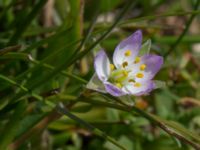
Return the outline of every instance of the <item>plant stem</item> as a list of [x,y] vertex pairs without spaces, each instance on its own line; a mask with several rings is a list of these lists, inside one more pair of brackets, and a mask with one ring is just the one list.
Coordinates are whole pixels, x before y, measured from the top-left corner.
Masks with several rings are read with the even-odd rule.
[[1,56],[9,52],[19,50],[21,47],[21,45],[13,45],[15,46],[11,46],[1,49],[0,50],[0,56]]
[[176,16],[191,15],[189,14],[194,15],[196,15],[200,13],[200,10],[194,10],[196,11],[181,12],[166,13],[165,13],[158,15],[154,15],[142,17],[139,17],[134,19],[130,19],[121,23],[119,23],[120,26],[125,24],[133,22],[137,22],[147,20],[151,20],[164,17]]

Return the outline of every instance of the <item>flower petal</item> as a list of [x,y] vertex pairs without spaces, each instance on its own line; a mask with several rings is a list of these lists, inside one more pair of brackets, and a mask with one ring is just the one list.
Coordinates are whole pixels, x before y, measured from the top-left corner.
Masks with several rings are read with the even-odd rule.
[[123,89],[125,92],[126,90],[128,94],[137,96],[146,95],[150,93],[155,87],[155,83],[151,80],[144,82],[140,82],[140,85],[142,86],[138,87],[134,86],[134,83],[130,83],[124,86]]
[[[131,72],[129,74],[129,78],[134,78],[136,82],[147,81],[147,80],[151,80],[160,69],[163,64],[163,57],[156,55],[150,54],[146,54],[148,55],[143,55],[140,60],[140,62],[136,64],[132,64],[128,66],[127,65],[127,69]],[[137,74],[142,74],[143,77],[139,78],[138,79]],[[141,67],[143,66],[144,66],[142,70]]]
[[102,51],[99,51],[95,58],[94,62],[94,66],[96,73],[98,77],[101,81],[105,81],[107,80],[109,75],[110,75],[110,62],[104,50],[100,50]]
[[119,88],[108,82],[106,82],[104,83],[106,91],[110,94],[114,96],[122,96],[127,94],[124,92]]
[[163,64],[163,57],[161,56],[156,55],[152,54],[147,54],[149,55],[143,55],[141,58],[141,64],[145,64],[146,66],[146,68],[144,72],[144,80],[151,80],[155,75],[161,68]]
[[[132,63],[137,55],[141,47],[142,39],[142,34],[141,30],[137,30],[137,31],[132,34],[132,35],[125,39],[121,42],[118,45],[115,49],[113,56],[113,62],[117,68],[120,68],[125,61],[129,63]],[[130,51],[129,56],[125,56],[125,53],[128,51]]]

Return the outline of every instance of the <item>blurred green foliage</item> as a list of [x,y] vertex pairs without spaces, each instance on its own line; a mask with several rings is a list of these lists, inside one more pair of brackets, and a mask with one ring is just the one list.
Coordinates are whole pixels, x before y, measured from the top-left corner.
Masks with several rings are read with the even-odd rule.
[[[194,0],[169,1],[161,0],[102,0],[98,1],[90,0],[0,0],[0,7],[0,124],[0,150],[11,149],[25,150],[30,149],[39,150],[51,149],[66,150],[116,150],[120,149],[133,150],[185,150],[200,149],[200,61],[200,51],[199,46],[200,38],[199,2]],[[102,46],[111,57],[116,45],[124,38],[133,33],[137,29],[143,29],[144,42],[151,37],[152,43],[151,52],[164,56],[165,63],[162,69],[156,77],[156,80],[164,80],[167,87],[153,91],[150,95],[143,97],[132,97],[131,101],[124,100],[125,106],[118,99],[102,93],[86,90],[86,85],[94,73],[93,60],[95,54]],[[136,107],[130,107],[134,101]]]

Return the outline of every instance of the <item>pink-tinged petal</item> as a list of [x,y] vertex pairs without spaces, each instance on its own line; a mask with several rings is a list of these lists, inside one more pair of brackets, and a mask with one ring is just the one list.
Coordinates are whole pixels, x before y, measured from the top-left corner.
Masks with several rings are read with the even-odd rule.
[[[141,30],[138,30],[135,32],[127,38],[123,40],[123,41],[119,43],[117,47],[115,49],[113,56],[113,62],[117,68],[120,68],[125,61],[129,63],[133,63],[133,62],[135,58],[138,54],[141,47],[142,39],[142,34]],[[127,51],[127,50],[131,51],[130,56],[125,56],[125,54]]]
[[126,95],[126,93],[122,91],[123,90],[119,88],[112,84],[108,82],[104,83],[106,91],[113,96],[118,96],[116,97]]
[[146,65],[146,69],[144,71],[144,76],[143,80],[151,80],[155,75],[161,68],[163,64],[163,57],[161,56],[156,55],[152,54],[146,54],[148,55],[143,55],[141,58],[141,64],[145,64]]
[[155,90],[155,83],[151,80],[144,82],[140,82],[141,86],[139,87],[134,86],[134,83],[130,83],[124,86],[123,89],[125,92],[126,90],[129,95],[133,95],[137,96],[146,95],[150,93],[154,88]]
[[110,62],[104,50],[100,50],[102,51],[99,51],[95,58],[94,62],[94,66],[96,73],[98,77],[101,81],[106,81],[108,78],[110,74]]

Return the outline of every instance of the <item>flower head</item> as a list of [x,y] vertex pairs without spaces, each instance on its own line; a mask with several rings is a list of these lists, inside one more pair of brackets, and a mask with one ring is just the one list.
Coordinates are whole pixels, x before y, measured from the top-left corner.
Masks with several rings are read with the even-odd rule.
[[160,69],[163,63],[163,58],[160,56],[152,54],[145,54],[142,56],[139,55],[139,52],[142,46],[142,32],[139,30],[118,44],[114,52],[113,57],[113,65],[109,60],[104,50],[99,51],[95,58],[94,65],[97,77],[103,84],[105,91],[96,89],[96,90],[105,92],[109,93],[114,96],[133,95],[139,96],[141,95],[145,95],[152,91],[155,87],[155,82],[152,80],[155,75]]

